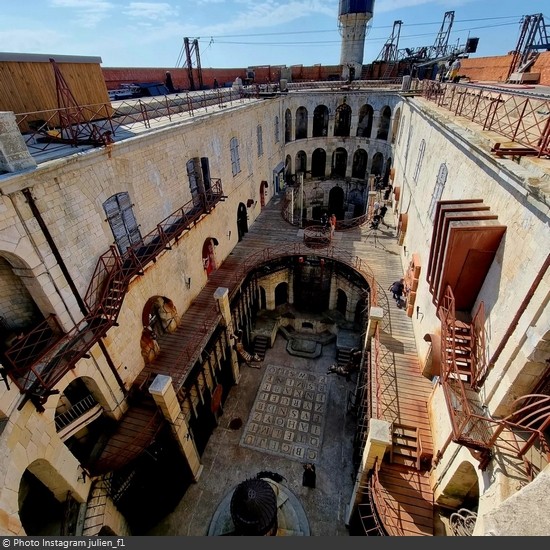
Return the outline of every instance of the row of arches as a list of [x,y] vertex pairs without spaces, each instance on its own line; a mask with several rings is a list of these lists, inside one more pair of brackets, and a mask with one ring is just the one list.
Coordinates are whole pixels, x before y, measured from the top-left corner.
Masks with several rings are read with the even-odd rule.
[[366,179],[368,175],[381,176],[387,183],[392,163],[391,156],[384,160],[384,155],[380,152],[375,153],[370,160],[367,151],[361,148],[357,149],[351,156],[345,148],[340,147],[335,149],[329,158],[325,149],[321,148],[314,149],[309,158],[305,151],[301,150],[297,152],[293,160],[291,155],[287,155],[285,161],[285,178],[288,182],[292,175],[301,172],[309,174],[314,178],[334,177],[343,178],[349,177],[361,179]]
[[[314,110],[311,122],[309,118],[309,113],[306,107],[302,106],[297,108],[293,118],[291,110],[286,108],[285,115],[285,143],[310,137],[328,137],[329,131],[330,109],[325,105],[318,105]],[[356,137],[373,138],[386,141],[390,136],[390,124],[392,113],[391,108],[386,105],[377,114],[370,104],[364,104],[359,110],[354,131]],[[352,108],[346,103],[344,98],[344,102],[337,107],[334,114],[334,120],[333,137],[349,137],[352,131],[353,117]]]

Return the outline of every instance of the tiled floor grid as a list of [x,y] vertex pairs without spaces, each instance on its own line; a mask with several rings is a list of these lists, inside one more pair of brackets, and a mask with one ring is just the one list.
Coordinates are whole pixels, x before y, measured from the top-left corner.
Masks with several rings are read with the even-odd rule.
[[321,447],[328,394],[329,377],[297,369],[272,365],[267,366],[240,442],[243,446],[301,461],[316,462]]

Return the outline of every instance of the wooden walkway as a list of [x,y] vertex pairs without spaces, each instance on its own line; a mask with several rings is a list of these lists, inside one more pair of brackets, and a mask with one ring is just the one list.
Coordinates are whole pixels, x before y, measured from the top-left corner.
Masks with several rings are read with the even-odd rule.
[[[336,231],[333,243],[335,255],[343,254],[359,258],[368,264],[376,280],[378,306],[384,310],[384,318],[380,325],[379,376],[380,392],[374,398],[373,415],[399,426],[417,427],[424,451],[431,457],[432,443],[426,404],[432,388],[431,382],[422,376],[417,356],[411,320],[403,309],[397,307],[388,289],[393,281],[404,275],[400,257],[401,251],[396,238],[396,221],[392,212],[388,211],[385,218],[390,227],[382,225],[375,233],[366,225],[342,232]],[[153,364],[145,367],[137,382],[142,383],[151,375],[162,373],[172,376],[176,389],[182,385],[192,365],[220,319],[214,294],[218,287],[232,288],[241,280],[253,258],[260,258],[265,248],[288,249],[288,253],[316,253],[303,245],[303,231],[284,221],[280,213],[281,195],[272,199],[222,264],[210,276],[208,282],[181,318],[180,324],[175,334],[162,336],[159,341],[162,351]],[[387,506],[392,517],[383,518],[391,535],[433,535],[433,496],[428,485],[428,472],[410,469],[398,464],[383,463],[379,476]]]

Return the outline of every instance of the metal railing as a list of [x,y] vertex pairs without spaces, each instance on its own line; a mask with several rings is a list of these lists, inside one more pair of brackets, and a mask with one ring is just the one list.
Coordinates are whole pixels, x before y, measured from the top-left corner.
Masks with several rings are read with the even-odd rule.
[[[550,97],[532,94],[506,92],[496,88],[463,84],[444,83],[433,81],[426,81],[423,88],[423,97],[457,116],[461,116],[480,125],[484,131],[491,131],[499,134],[511,141],[524,146],[526,150],[517,150],[515,154],[535,154],[539,157],[550,154]],[[498,148],[495,152],[505,153],[505,150]],[[510,155],[515,150],[510,148]]]
[[136,127],[150,129],[154,123],[166,121],[171,122],[188,116],[195,117],[195,111],[202,109],[206,112],[214,106],[223,107],[237,101],[249,101],[255,97],[240,90],[221,89],[126,100],[109,103],[77,106],[16,114],[16,121],[30,152],[52,151],[69,145],[75,147],[82,145],[100,146],[109,144],[116,138],[130,137]]
[[65,411],[55,416],[55,422],[56,430],[59,432],[77,420],[98,405],[98,404],[94,397],[90,394],[82,399]]
[[49,318],[15,343],[4,353],[9,363],[6,367],[8,374],[20,391],[36,399],[37,406],[41,407],[57,382],[84,357],[95,343],[104,336],[109,328],[114,325],[120,311],[129,282],[135,276],[143,273],[145,266],[180,237],[183,232],[190,229],[195,221],[207,213],[220,201],[224,200],[221,179],[212,180],[211,189],[198,199],[194,199],[160,222],[155,229],[129,248],[122,254],[113,246],[99,258],[84,300],[90,312],[68,333],[63,335],[55,316]]

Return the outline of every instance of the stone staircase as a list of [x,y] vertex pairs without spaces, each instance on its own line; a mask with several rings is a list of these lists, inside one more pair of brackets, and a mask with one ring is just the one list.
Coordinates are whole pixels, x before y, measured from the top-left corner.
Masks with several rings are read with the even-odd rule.
[[269,345],[269,340],[267,336],[259,335],[254,338],[253,353],[258,355],[262,360],[264,360],[267,350],[270,346]]

